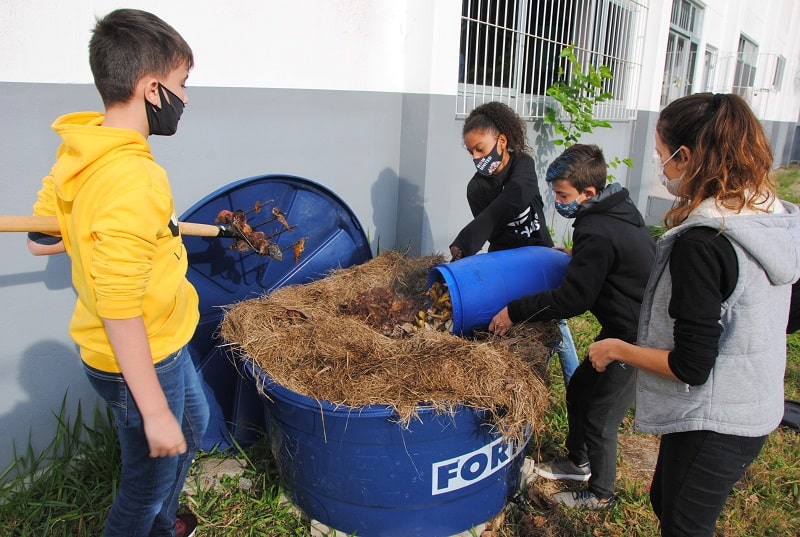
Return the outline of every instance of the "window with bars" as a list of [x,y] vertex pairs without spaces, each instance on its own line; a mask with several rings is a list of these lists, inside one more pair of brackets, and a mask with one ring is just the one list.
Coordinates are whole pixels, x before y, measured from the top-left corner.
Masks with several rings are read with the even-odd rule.
[[564,48],[573,44],[581,65],[605,65],[611,69],[614,78],[605,82],[604,90],[614,94],[614,99],[598,104],[594,114],[600,119],[630,119],[634,118],[640,72],[643,11],[647,9],[646,0],[463,0],[457,106],[457,116],[467,115],[474,107],[489,101],[504,101],[526,119],[543,117],[546,107],[555,105],[546,96],[546,90],[559,79],[559,70],[571,67],[558,56]]
[[738,47],[732,92],[737,94],[748,100],[752,94],[757,70],[758,56],[758,46],[744,35],[740,35]]
[[721,53],[719,57],[716,91],[736,93],[746,100],[757,115],[763,112],[770,95],[781,91],[784,82],[786,65],[786,59],[782,54],[772,53],[765,54],[758,52],[758,47],[755,43],[744,36],[740,36],[737,52]]
[[696,4],[687,0],[673,0],[670,21],[670,30],[668,38],[664,74],[662,81],[661,106],[665,106],[672,101],[678,98],[692,93],[694,84],[694,74],[696,66],[702,23],[703,10]]
[[718,59],[719,57],[719,51],[717,48],[707,45],[705,49],[703,77],[703,92],[713,92],[715,88],[715,83]]

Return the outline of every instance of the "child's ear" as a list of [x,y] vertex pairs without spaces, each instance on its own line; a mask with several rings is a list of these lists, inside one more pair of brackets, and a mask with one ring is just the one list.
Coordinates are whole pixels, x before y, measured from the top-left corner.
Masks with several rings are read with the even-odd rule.
[[592,198],[596,196],[597,195],[597,191],[596,187],[592,186],[590,186],[586,188],[582,192],[587,200]]
[[498,137],[498,150],[500,150],[500,152],[504,152],[507,148],[508,140],[506,135],[501,133]]
[[159,83],[157,78],[147,78],[143,79],[141,83],[143,87],[144,95],[145,99],[152,104],[160,108],[162,105],[158,89]]

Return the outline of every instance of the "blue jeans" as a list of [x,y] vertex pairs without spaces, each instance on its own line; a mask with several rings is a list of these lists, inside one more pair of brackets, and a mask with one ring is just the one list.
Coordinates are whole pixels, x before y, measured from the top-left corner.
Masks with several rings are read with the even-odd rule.
[[208,404],[188,349],[185,347],[154,365],[170,408],[181,425],[188,449],[180,456],[151,458],[141,416],[122,375],[100,371],[83,364],[87,377],[99,396],[103,398],[113,414],[121,448],[122,470],[118,490],[106,522],[104,536],[109,537],[174,537],[179,498],[186,476],[209,420]]
[[579,361],[573,339],[566,320],[562,318],[559,322],[559,328],[562,335],[562,339],[556,350],[559,356],[560,363],[564,380],[565,386],[568,385],[572,376],[579,364]]

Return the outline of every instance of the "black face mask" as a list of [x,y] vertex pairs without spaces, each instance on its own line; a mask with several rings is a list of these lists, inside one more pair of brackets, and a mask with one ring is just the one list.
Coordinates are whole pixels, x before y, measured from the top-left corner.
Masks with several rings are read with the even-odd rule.
[[[162,106],[159,108],[148,101],[145,102],[148,122],[151,135],[160,135],[171,136],[177,131],[178,123],[184,109],[184,103],[180,98],[159,82],[159,94]],[[169,96],[169,103],[166,98],[165,91]]]
[[498,143],[496,143],[490,152],[486,155],[484,157],[473,159],[473,161],[478,173],[487,177],[491,177],[496,170],[502,163],[502,157],[498,151]]

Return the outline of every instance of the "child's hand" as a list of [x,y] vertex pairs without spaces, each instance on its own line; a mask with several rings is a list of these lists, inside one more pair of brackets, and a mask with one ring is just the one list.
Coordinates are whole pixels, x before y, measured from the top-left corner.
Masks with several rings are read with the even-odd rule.
[[181,454],[187,452],[187,445],[179,423],[168,407],[165,411],[143,418],[144,425],[144,429],[150,451],[150,457],[168,457]]
[[506,334],[513,324],[509,316],[507,307],[506,307],[494,316],[488,327],[490,331],[500,336],[502,336]]
[[562,246],[553,246],[553,249],[555,249],[559,251],[561,251],[571,256],[572,254],[572,250],[570,249],[568,249]]

